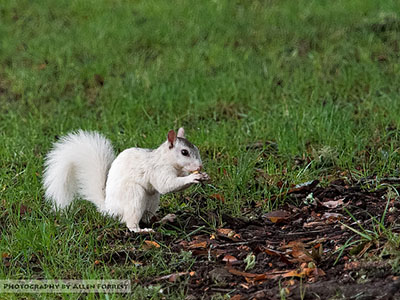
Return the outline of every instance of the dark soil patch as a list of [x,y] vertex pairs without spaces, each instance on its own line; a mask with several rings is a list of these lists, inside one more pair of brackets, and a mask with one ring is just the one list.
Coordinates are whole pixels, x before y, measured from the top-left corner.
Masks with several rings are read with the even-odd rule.
[[[183,276],[189,280],[187,291],[187,299],[210,299],[217,295],[229,294],[232,299],[281,299],[280,293],[286,292],[286,299],[400,299],[400,286],[398,254],[399,249],[391,248],[386,237],[371,216],[380,221],[384,213],[384,228],[391,228],[393,233],[398,234],[400,227],[396,225],[399,215],[400,203],[387,188],[370,191],[366,190],[360,185],[349,186],[345,181],[334,181],[326,187],[322,187],[316,181],[295,188],[277,197],[285,197],[288,204],[280,210],[266,214],[257,213],[257,207],[245,218],[236,218],[226,215],[222,216],[223,226],[214,231],[208,226],[216,217],[212,211],[201,217],[188,213],[181,212],[173,222],[162,225],[164,229],[184,231],[187,235],[184,239],[178,239],[157,233],[152,237],[169,246],[172,252],[191,251],[196,258],[195,264],[188,270],[143,282],[140,284],[160,284],[170,285]],[[360,226],[377,234],[369,234],[370,240],[363,238],[349,228],[362,231]],[[110,259],[114,261],[126,261],[126,254],[120,254]],[[357,242],[349,247],[344,245],[351,242]]]

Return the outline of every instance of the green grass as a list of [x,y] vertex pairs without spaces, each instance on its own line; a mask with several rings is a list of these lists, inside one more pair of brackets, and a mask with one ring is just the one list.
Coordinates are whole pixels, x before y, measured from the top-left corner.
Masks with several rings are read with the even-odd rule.
[[[358,176],[398,176],[400,137],[400,79],[399,75],[400,5],[398,1],[355,0],[351,1],[232,1],[226,0],[204,1],[125,1],[121,0],[71,1],[10,1],[0,4],[0,173],[0,253],[10,253],[11,267],[0,264],[0,278],[115,278],[144,279],[167,274],[180,269],[169,262],[182,259],[164,248],[145,255],[146,267],[94,265],[94,261],[119,247],[139,249],[143,240],[115,241],[112,248],[96,238],[104,229],[115,230],[122,227],[117,221],[100,215],[88,204],[80,201],[65,214],[55,215],[44,201],[41,183],[44,157],[56,137],[77,129],[98,130],[111,139],[118,151],[134,146],[155,147],[163,142],[169,129],[184,126],[190,140],[200,148],[207,171],[214,180],[211,185],[186,191],[187,196],[223,194],[226,203],[208,197],[206,208],[239,216],[244,208],[271,197],[291,185],[318,178],[325,180],[341,171],[352,171]],[[165,212],[183,209],[196,209],[196,203],[177,194],[164,196],[162,205]],[[246,150],[246,146],[259,140],[276,142],[278,151]],[[184,281],[163,292],[179,299],[185,294]],[[135,290],[137,298],[152,294],[158,299],[162,294],[139,285]],[[256,169],[263,169],[269,178],[256,177]],[[282,202],[264,204],[266,210],[276,207]],[[28,207],[28,213],[20,214],[21,203]],[[37,267],[32,265],[32,254],[38,257]],[[182,260],[190,266],[191,257]]]

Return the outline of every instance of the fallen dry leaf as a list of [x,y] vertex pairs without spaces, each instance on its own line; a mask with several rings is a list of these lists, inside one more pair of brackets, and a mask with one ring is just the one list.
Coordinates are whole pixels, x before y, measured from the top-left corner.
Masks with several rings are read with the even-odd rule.
[[269,219],[272,223],[280,223],[284,222],[288,220],[290,216],[290,213],[286,211],[280,210],[276,210],[278,211],[273,211],[266,214],[264,216]]
[[218,230],[217,228],[217,233],[223,236],[225,236],[233,240],[237,240],[241,238],[240,234],[237,234],[234,230],[226,228],[219,228]]
[[297,277],[301,278],[308,277],[313,277],[324,276],[325,274],[326,273],[322,270],[317,268],[299,268],[301,269],[291,270],[281,276],[285,278],[290,277]]
[[325,212],[322,216],[321,218],[325,220],[332,221],[336,221],[340,220],[344,218],[342,214],[337,213],[333,213]]
[[283,255],[283,253],[279,251],[267,248],[266,249],[265,247],[264,252],[272,256],[279,256]]
[[281,277],[282,272],[278,271],[275,273],[274,271],[270,273],[257,274],[253,273],[243,272],[239,270],[232,268],[228,268],[228,271],[232,274],[239,276],[243,276],[247,282],[252,283],[257,282],[264,281],[268,279],[274,279],[279,277],[280,275]]
[[249,246],[245,245],[241,245],[237,247],[238,250],[246,252],[250,252],[251,250],[251,248]]
[[332,208],[331,209],[338,207],[339,205],[343,205],[343,199],[338,199],[340,200],[332,201],[334,200],[330,201],[321,202],[322,205],[328,208]]
[[313,261],[313,259],[310,254],[306,249],[302,248],[293,248],[293,249],[290,254],[294,259],[289,261],[296,262],[300,262],[298,263],[305,262],[309,262]]
[[207,246],[207,241],[203,241],[199,242],[193,242],[189,244],[188,249],[193,249],[206,248]]
[[143,249],[148,250],[154,248],[160,248],[160,246],[157,242],[145,240],[143,245],[142,246]]
[[318,226],[322,226],[326,225],[326,223],[321,221],[313,221],[315,222],[304,223],[303,226],[305,228],[313,228]]
[[265,274],[259,274],[244,272],[241,271],[233,268],[228,268],[228,271],[232,274],[240,276],[243,276],[249,278],[256,278],[256,277],[264,275]]
[[238,261],[237,258],[233,256],[228,254],[227,256],[226,254],[222,260],[223,261],[227,263],[227,264],[231,264],[234,263]]
[[235,233],[236,232],[231,229],[225,228],[218,228],[217,231],[220,234],[227,236],[233,236]]
[[225,199],[223,195],[216,193],[217,194],[212,194],[210,197],[210,198],[221,201],[223,204],[225,201]]
[[292,279],[289,280],[284,283],[288,286],[292,286],[296,284],[296,281]]
[[306,274],[304,270],[304,269],[302,270],[293,270],[286,272],[288,273],[282,274],[282,277],[286,278],[287,277],[298,277],[302,278],[306,276]]
[[300,241],[291,241],[286,245],[282,246],[282,249],[288,249],[285,253],[291,263],[306,263],[315,261],[319,261],[323,253],[322,244],[311,245],[309,250],[306,245]]
[[254,277],[245,277],[246,282],[250,283],[261,282],[268,280],[266,279],[271,279],[273,278],[269,278],[267,274],[259,274],[258,276]]
[[287,245],[282,245],[281,248],[284,249],[289,249],[295,247],[305,247],[303,242],[300,240],[294,240],[296,241],[291,241],[286,244]]

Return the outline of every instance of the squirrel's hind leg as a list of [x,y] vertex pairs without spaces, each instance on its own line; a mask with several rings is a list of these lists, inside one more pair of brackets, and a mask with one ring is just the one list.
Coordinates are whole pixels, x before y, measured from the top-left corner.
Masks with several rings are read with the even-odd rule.
[[139,227],[139,223],[143,216],[146,210],[147,204],[147,200],[146,202],[148,196],[144,189],[139,185],[136,184],[128,187],[130,188],[126,190],[124,194],[120,200],[120,203],[123,208],[122,221],[125,222],[129,230],[138,233],[142,233],[153,232],[152,228],[146,228],[142,229]]
[[159,207],[160,199],[160,194],[158,193],[153,194],[155,195],[148,195],[147,203],[146,204],[146,209],[143,216],[142,220],[147,224],[150,224],[152,218],[156,216],[156,213]]

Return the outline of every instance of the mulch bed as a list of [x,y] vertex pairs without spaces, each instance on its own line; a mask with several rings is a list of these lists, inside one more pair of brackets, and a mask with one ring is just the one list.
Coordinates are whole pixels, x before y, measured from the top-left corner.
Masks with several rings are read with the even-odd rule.
[[[228,294],[233,299],[400,299],[400,290],[399,263],[395,261],[396,256],[386,250],[390,248],[378,224],[384,214],[384,228],[391,228],[392,232],[398,234],[400,227],[396,224],[398,220],[400,205],[395,193],[390,193],[388,186],[371,192],[365,189],[359,184],[350,185],[342,180],[337,180],[324,187],[315,181],[294,188],[277,197],[284,197],[288,204],[280,210],[264,214],[257,207],[247,213],[246,218],[237,218],[227,215],[222,215],[223,227],[212,230],[208,224],[212,224],[216,217],[212,211],[201,218],[191,213],[180,212],[172,222],[163,225],[165,229],[183,230],[189,235],[184,239],[178,239],[158,233],[154,236],[156,240],[168,245],[172,252],[191,251],[196,260],[190,269],[139,283],[146,285],[155,284],[172,285],[183,278],[188,280],[187,299],[210,299],[215,296]],[[351,228],[365,234],[361,227],[376,233],[368,235],[371,240],[355,233]]]

